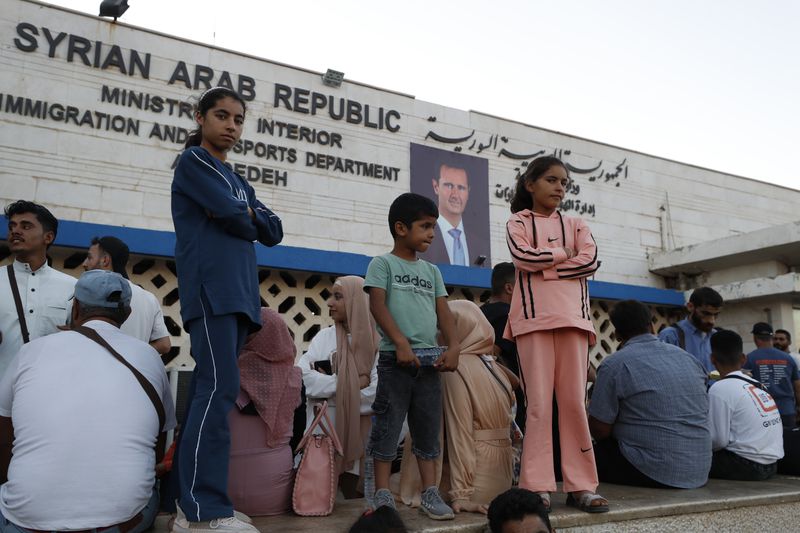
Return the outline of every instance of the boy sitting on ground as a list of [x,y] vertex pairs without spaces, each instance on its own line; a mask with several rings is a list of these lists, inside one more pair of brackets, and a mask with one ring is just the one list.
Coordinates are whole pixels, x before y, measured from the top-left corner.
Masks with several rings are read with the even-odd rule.
[[733,331],[724,330],[716,333],[711,339],[711,361],[719,372],[720,378],[709,390],[709,416],[713,450],[712,466],[709,477],[736,480],[765,480],[775,474],[777,469],[776,462],[783,457],[783,433],[780,413],[774,400],[759,382],[742,373],[741,369],[746,360],[741,337]]

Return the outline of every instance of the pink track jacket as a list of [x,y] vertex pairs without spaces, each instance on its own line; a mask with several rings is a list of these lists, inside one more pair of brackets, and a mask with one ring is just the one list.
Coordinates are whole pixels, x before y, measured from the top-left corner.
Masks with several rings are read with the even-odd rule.
[[[507,242],[516,270],[516,277],[509,318],[504,336],[509,339],[535,331],[572,327],[590,332],[590,346],[595,343],[595,333],[590,312],[587,278],[593,275],[599,267],[596,243],[587,225],[582,219],[564,216],[557,210],[550,217],[536,214],[529,209],[512,214],[507,224]],[[568,259],[564,247],[572,248],[578,253],[575,257]]]

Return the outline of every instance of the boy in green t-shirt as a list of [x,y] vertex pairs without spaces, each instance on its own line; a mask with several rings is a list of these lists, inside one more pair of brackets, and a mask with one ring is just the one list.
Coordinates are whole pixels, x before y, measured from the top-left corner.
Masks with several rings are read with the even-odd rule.
[[[435,520],[454,519],[453,510],[443,501],[435,484],[435,460],[440,454],[439,443],[442,412],[440,371],[453,371],[457,368],[460,348],[455,337],[454,321],[447,303],[447,295],[441,274],[437,267],[417,257],[417,253],[426,251],[432,241],[439,210],[429,198],[406,192],[394,200],[389,211],[389,224],[394,243],[393,252],[373,258],[368,268],[364,289],[369,291],[370,307],[382,337],[378,367],[378,384],[373,409],[375,413],[367,453],[373,457],[375,474],[375,508],[385,505],[395,508],[394,498],[388,488],[392,462],[396,456],[398,438],[406,415],[423,486],[420,510]],[[437,321],[448,348],[431,364],[424,364],[428,359],[417,355],[437,346]]]

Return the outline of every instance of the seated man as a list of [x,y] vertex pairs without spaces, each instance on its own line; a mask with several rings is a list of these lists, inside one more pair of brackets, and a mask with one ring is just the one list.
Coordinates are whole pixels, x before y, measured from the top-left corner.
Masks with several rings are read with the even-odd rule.
[[[164,451],[164,432],[175,427],[175,414],[166,373],[156,351],[146,343],[120,332],[119,327],[130,312],[131,289],[126,280],[116,273],[96,270],[84,273],[75,286],[71,319],[74,331],[64,331],[30,341],[16,354],[0,384],[0,481],[0,532],[103,530],[107,533],[137,533],[151,527],[159,504],[155,484],[155,467]],[[129,368],[99,342],[106,342],[129,364]]]
[[549,533],[553,531],[548,516],[549,508],[545,506],[540,495],[528,490],[519,488],[512,488],[497,496],[491,503],[488,510],[489,530],[493,533]]
[[618,351],[604,360],[599,367],[589,410],[589,424],[592,435],[596,438],[595,453],[598,474],[601,482],[642,486],[684,488],[698,488],[706,483],[711,461],[711,443],[708,425],[708,400],[705,370],[696,358],[678,347],[660,341],[653,335],[650,309],[640,302],[629,300],[620,302],[611,310],[610,319],[622,344]]
[[733,331],[719,331],[711,339],[711,360],[721,377],[709,390],[710,425],[713,451],[712,465],[709,477],[724,479],[755,481],[767,479],[775,474],[777,469],[777,460],[783,457],[783,434],[781,417],[775,402],[760,383],[744,375],[740,370],[746,359],[743,353],[743,343],[741,337]]

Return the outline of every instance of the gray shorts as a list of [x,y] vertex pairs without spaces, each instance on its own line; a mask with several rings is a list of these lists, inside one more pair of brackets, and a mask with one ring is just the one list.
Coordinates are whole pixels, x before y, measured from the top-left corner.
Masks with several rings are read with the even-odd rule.
[[397,454],[397,444],[404,420],[407,416],[409,429],[413,444],[412,451],[414,455],[422,459],[434,459],[440,455],[440,436],[442,412],[441,379],[438,371],[432,366],[425,367],[403,366],[397,365],[395,352],[383,352],[379,354],[378,371],[378,382],[375,400],[372,407],[375,414],[371,431],[367,452],[376,459],[384,461],[393,461]]

